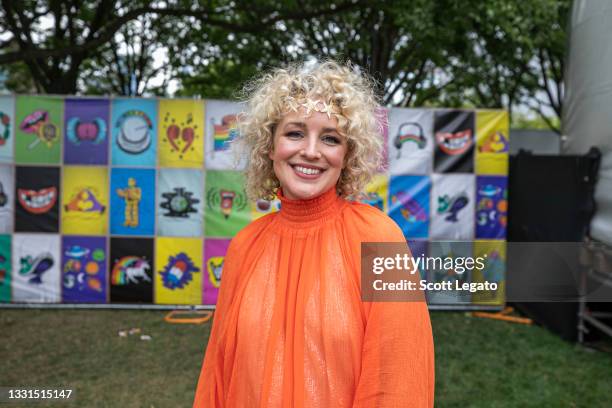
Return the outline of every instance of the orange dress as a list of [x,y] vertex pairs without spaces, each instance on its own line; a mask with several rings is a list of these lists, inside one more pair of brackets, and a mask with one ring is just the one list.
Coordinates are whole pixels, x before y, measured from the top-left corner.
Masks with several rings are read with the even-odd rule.
[[281,196],[281,211],[253,222],[234,237],[226,253],[221,287],[212,330],[195,395],[194,407],[216,408],[283,407],[333,408],[340,407],[432,407],[434,398],[434,357],[432,333],[427,306],[424,302],[362,302],[360,296],[360,242],[405,242],[402,232],[387,215],[368,205],[346,201],[336,195],[335,188],[326,193],[311,200],[290,200]]

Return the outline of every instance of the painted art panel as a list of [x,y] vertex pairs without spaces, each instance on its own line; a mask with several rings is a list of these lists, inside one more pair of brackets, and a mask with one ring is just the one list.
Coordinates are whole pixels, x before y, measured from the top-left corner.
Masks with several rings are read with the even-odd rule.
[[251,215],[253,220],[258,219],[268,214],[274,213],[279,211],[281,206],[280,200],[276,197],[271,201],[262,199],[258,199],[255,203],[251,202]]
[[12,257],[11,250],[11,235],[0,235],[0,303],[6,303],[11,302],[11,269],[12,265],[11,258]]
[[383,140],[383,144],[381,165],[377,172],[383,174],[387,174],[389,167],[389,151],[388,147],[389,139],[389,109],[384,108],[379,106],[376,110],[377,120],[380,132],[382,136]]
[[64,236],[62,240],[62,297],[63,303],[106,303],[107,269],[107,260],[106,237]]
[[186,167],[199,168],[203,166],[204,156],[204,133],[205,129],[204,120],[204,102],[196,100],[172,100],[164,99],[159,102],[158,146],[159,154],[159,165],[163,167]]
[[157,234],[163,236],[173,236],[198,237],[203,235],[204,205],[203,174],[202,170],[188,169],[160,169],[159,174],[159,179],[157,193]]
[[60,97],[36,96],[18,96],[16,100],[15,142],[15,162],[22,164],[59,164],[61,159],[61,152],[64,133],[64,100]]
[[48,234],[15,234],[13,238],[12,253],[12,302],[39,303],[59,303],[61,299],[60,274],[60,235]]
[[[428,257],[428,254],[429,245],[428,241],[422,240],[408,240],[407,242],[413,258],[415,259]],[[419,268],[420,279],[425,280],[427,279],[427,271],[424,267]]]
[[72,235],[106,235],[108,222],[108,172],[106,167],[65,166],[63,170],[62,213],[62,233]]
[[471,295],[469,291],[455,291],[456,285],[462,286],[465,283],[470,283],[472,272],[460,264],[458,260],[461,258],[471,257],[473,252],[473,241],[459,242],[448,242],[432,241],[429,250],[429,258],[439,258],[442,262],[430,262],[427,270],[428,282],[438,283],[445,282],[451,287],[451,290],[431,290],[427,291],[427,300],[429,305],[464,305],[471,303]]
[[474,152],[475,118],[474,112],[470,111],[456,110],[441,110],[434,113],[434,136],[435,140],[434,163],[434,171],[437,173],[472,173],[474,168]]
[[195,238],[157,238],[155,248],[155,264],[156,268],[155,279],[155,304],[186,304],[197,305],[202,304],[202,276],[203,240]]
[[487,305],[503,305],[505,301],[506,264],[507,258],[506,253],[506,242],[502,240],[489,240],[485,241],[474,241],[474,258],[480,257],[484,258],[484,268],[474,270],[472,276],[472,282],[485,282],[498,284],[496,291],[478,291],[473,294],[472,299],[473,303]]
[[432,178],[431,217],[431,222],[430,235],[431,239],[454,240],[469,240],[474,239],[475,177],[471,174],[434,174]]
[[430,180],[428,176],[392,176],[390,181],[389,194],[389,215],[398,225],[402,230],[406,239],[421,238],[427,238],[429,233],[430,211]]
[[59,228],[60,188],[60,167],[33,167],[17,166],[16,170],[15,207],[15,230],[19,232],[58,232]]
[[110,243],[110,299],[112,303],[153,303],[153,281],[154,261],[154,240],[151,238],[111,238]]
[[110,200],[111,204],[110,221],[111,235],[154,235],[155,211],[155,169],[130,169],[114,168],[111,172],[111,179]]
[[15,135],[15,98],[12,96],[0,96],[0,163],[9,163],[13,162],[13,150]]
[[507,177],[499,176],[476,176],[476,238],[505,239],[508,216],[508,198]]
[[128,166],[155,167],[157,158],[157,101],[152,99],[114,99],[111,104],[112,122],[111,160],[113,165]]
[[237,116],[244,108],[241,104],[232,102],[215,100],[208,100],[206,103],[206,138],[205,150],[206,154],[205,161],[207,169],[220,170],[238,170],[244,168],[244,163],[237,163],[232,143],[238,137]]
[[14,178],[14,167],[11,165],[0,165],[0,233],[13,233],[15,195]]
[[205,236],[210,237],[232,237],[239,231],[251,222],[251,212],[249,203],[244,188],[244,177],[242,173],[233,171],[208,171],[206,174],[206,191]]
[[230,243],[231,239],[206,239],[204,243],[204,254],[205,272],[203,288],[203,304],[208,305],[216,305],[217,299],[222,277],[222,271],[224,262],[224,258]]
[[388,203],[389,181],[389,177],[381,174],[376,174],[366,186],[364,192],[360,194],[359,201],[373,206],[386,213],[388,212]]
[[389,159],[390,163],[389,170],[391,175],[415,174],[422,175],[431,173],[434,145],[432,133],[433,129],[433,111],[422,109],[393,108],[389,112],[389,128],[390,136],[388,141]]
[[109,129],[110,103],[105,99],[65,99],[65,139],[64,164],[93,164],[104,165],[108,163],[108,142],[110,135]]
[[509,122],[508,113],[504,111],[490,111],[478,111],[476,115],[476,137],[475,170],[476,174],[499,175],[506,175],[508,172],[509,148]]

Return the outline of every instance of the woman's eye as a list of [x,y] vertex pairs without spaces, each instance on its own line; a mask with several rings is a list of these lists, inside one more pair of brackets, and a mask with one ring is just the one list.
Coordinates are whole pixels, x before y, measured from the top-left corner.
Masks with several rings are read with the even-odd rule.
[[286,136],[293,139],[297,139],[302,137],[302,133],[300,132],[294,131],[296,132],[288,132],[287,131]]
[[340,144],[341,142],[339,138],[335,136],[324,136],[322,140],[326,143],[328,144],[335,145]]

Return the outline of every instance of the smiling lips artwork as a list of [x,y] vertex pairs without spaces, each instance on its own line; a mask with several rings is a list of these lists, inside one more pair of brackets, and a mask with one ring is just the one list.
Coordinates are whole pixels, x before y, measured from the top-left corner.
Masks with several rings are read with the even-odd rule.
[[35,135],[37,138],[28,145],[28,150],[34,148],[41,142],[50,148],[59,138],[59,133],[56,125],[50,122],[50,116],[48,111],[44,110],[37,110],[26,116],[20,125],[20,129],[25,133]]
[[33,214],[41,214],[50,210],[56,202],[57,198],[57,191],[56,187],[49,187],[38,190],[18,188],[18,200],[22,207],[27,211]]
[[445,153],[451,155],[459,155],[467,151],[470,147],[472,143],[472,129],[467,129],[456,132],[436,132],[436,140],[439,148]]

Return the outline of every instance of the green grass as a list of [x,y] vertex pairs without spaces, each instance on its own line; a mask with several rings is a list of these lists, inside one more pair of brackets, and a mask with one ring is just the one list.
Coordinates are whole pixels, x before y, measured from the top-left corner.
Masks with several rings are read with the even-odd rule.
[[[190,407],[209,331],[211,325],[171,325],[162,321],[166,312],[146,311],[0,310],[0,386],[69,386],[75,390],[75,399],[72,404],[56,404],[52,406],[105,407]],[[559,339],[542,328],[469,317],[462,313],[436,312],[432,314],[436,352],[436,407],[609,407],[612,400],[612,354],[589,351]],[[137,335],[120,338],[117,331],[137,327],[154,338],[150,341],[141,341]]]

